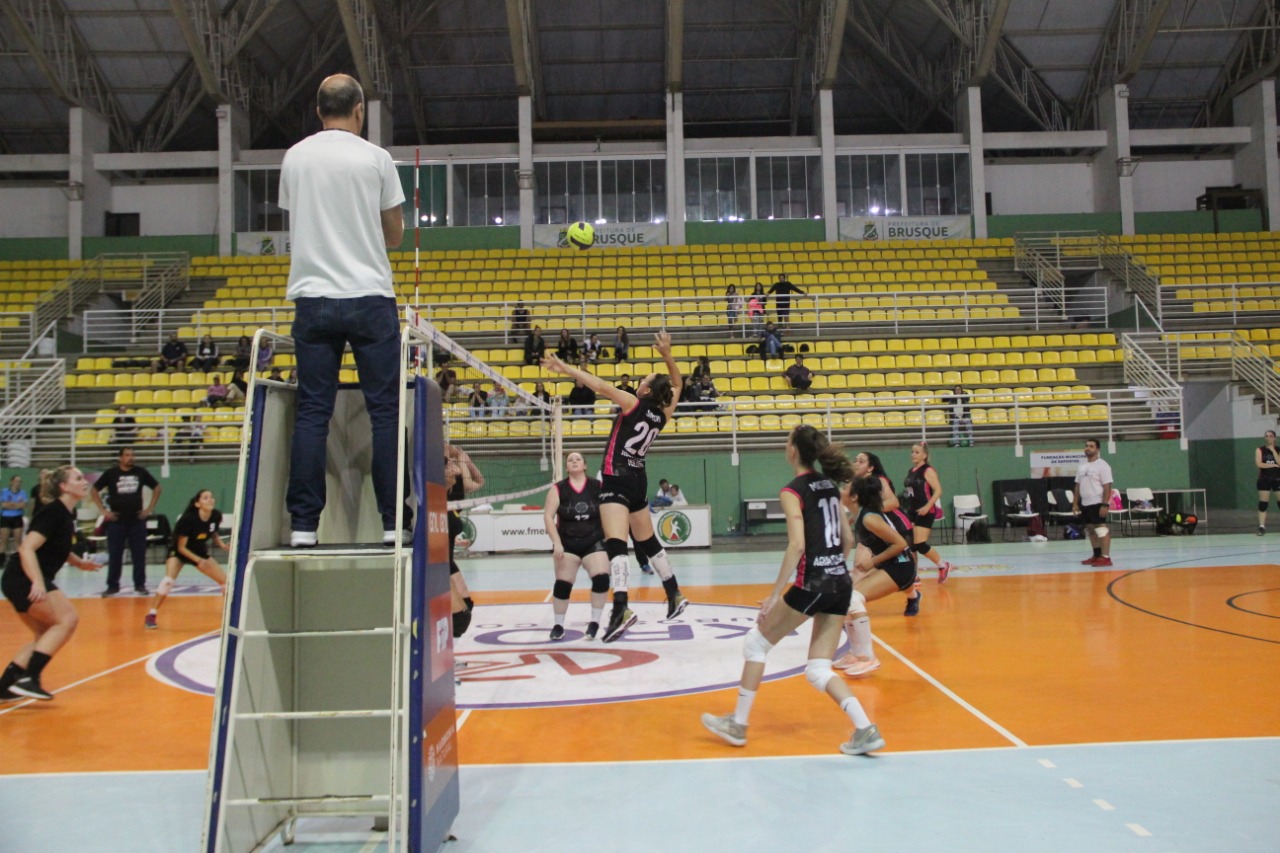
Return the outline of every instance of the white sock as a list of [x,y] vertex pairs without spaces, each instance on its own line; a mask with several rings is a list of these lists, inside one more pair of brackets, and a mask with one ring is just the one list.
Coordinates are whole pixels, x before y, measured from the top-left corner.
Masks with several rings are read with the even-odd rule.
[[566,614],[562,613],[554,613],[554,625],[557,626],[563,627],[565,620]]
[[869,625],[869,617],[866,613],[851,620],[849,627],[851,651],[855,655],[861,657],[871,657],[873,653],[871,632]]
[[158,609],[153,607],[149,611],[149,615],[158,615]]
[[591,621],[598,623],[602,621],[603,607],[591,607]]
[[629,588],[629,559],[625,554],[612,559],[610,563],[610,571],[611,583],[614,593],[626,593]]
[[743,726],[747,726],[752,705],[756,696],[756,691],[749,690],[739,687],[737,703],[733,717],[736,722]]
[[665,549],[662,549],[649,560],[651,566],[657,573],[662,580],[667,580],[673,576],[673,572]]
[[856,729],[866,728],[871,722],[857,698],[851,695],[841,703],[841,710],[847,714]]

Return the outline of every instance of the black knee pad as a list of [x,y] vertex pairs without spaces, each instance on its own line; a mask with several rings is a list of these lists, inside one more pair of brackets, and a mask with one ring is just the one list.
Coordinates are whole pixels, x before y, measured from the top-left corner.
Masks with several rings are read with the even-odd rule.
[[[1268,502],[1264,500],[1265,501],[1259,501],[1257,506],[1258,512],[1266,512],[1268,509]],[[1280,499],[1277,499],[1277,504],[1280,508]]]
[[450,570],[449,574],[451,575],[460,573],[460,570],[458,566],[455,561],[451,560],[450,563]]
[[617,557],[626,557],[628,553],[627,544],[625,540],[613,538],[607,538],[604,543],[606,552],[611,561]]
[[910,546],[910,549],[918,554],[925,554],[932,548],[927,540],[926,541],[914,543]]
[[594,593],[604,593],[609,591],[610,587],[610,577],[608,573],[591,576],[591,591]]
[[472,612],[470,608],[453,614],[452,618],[453,622],[453,637],[456,639],[464,635],[471,623],[472,619]]
[[472,597],[468,596],[463,598],[464,604],[466,608],[468,613],[474,609],[475,605]]
[[573,586],[572,582],[557,579],[554,583],[552,594],[553,598],[559,600],[569,600]]
[[663,550],[663,546],[655,535],[645,540],[636,542],[636,547],[637,555],[643,558],[644,563],[648,563],[655,556]]

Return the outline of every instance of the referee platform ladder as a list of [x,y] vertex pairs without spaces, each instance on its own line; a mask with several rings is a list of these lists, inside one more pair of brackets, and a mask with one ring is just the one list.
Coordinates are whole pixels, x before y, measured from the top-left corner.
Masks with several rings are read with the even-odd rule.
[[385,547],[371,481],[371,428],[358,385],[340,386],[327,446],[327,502],[318,531],[320,547],[289,549],[290,520],[285,505],[297,389],[282,383],[254,379],[250,387],[239,470],[229,591],[224,612],[202,848],[207,853],[239,853],[260,849],[277,836],[285,845],[293,842],[298,821],[311,817],[360,817],[359,828],[386,827],[389,851],[435,851],[447,836],[459,808],[450,597],[448,574],[440,392],[434,382],[418,375],[407,380],[402,394],[400,470],[409,494],[398,513],[414,512],[412,542]]

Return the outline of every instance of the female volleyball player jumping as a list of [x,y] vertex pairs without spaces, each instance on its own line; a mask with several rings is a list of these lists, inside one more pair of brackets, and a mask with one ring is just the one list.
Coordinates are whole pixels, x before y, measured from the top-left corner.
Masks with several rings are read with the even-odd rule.
[[[933,562],[938,568],[938,583],[945,582],[952,568],[951,563],[943,560],[935,548],[929,545],[929,539],[935,520],[942,517],[941,500],[943,493],[936,470],[929,463],[929,449],[927,443],[919,442],[911,446],[911,468],[903,480],[907,499],[907,514],[913,524],[913,550]],[[904,615],[913,616],[918,613],[919,595],[917,590],[917,596],[909,599]]]
[[222,520],[222,513],[214,508],[215,498],[211,490],[201,490],[189,502],[173,531],[170,550],[166,560],[166,575],[159,585],[143,624],[146,629],[156,629],[159,610],[171,592],[183,565],[191,565],[216,582],[225,590],[226,576],[223,569],[210,553],[210,544],[227,552],[230,548],[222,541],[217,532]]
[[[463,635],[471,623],[474,603],[455,559],[455,539],[463,532],[464,526],[456,510],[450,509],[447,514],[447,532],[449,544],[450,582],[451,587],[453,634],[455,639]],[[448,501],[458,501],[484,486],[485,479],[468,454],[456,445],[445,445],[445,483]]]
[[41,674],[50,660],[73,636],[78,622],[78,615],[68,598],[52,581],[65,562],[84,571],[97,571],[100,565],[72,553],[76,535],[75,505],[89,492],[89,485],[80,470],[72,466],[64,466],[50,471],[43,471],[38,491],[47,502],[36,511],[17,552],[9,557],[0,581],[4,595],[13,605],[20,619],[33,633],[34,639],[19,650],[0,678],[0,701],[28,698],[51,700],[54,696],[41,686]]
[[558,356],[543,358],[543,369],[570,377],[620,406],[606,448],[603,462],[600,512],[613,589],[613,605],[603,641],[613,642],[638,620],[629,607],[628,586],[629,580],[628,533],[634,538],[639,558],[653,567],[661,577],[668,604],[666,618],[671,619],[683,612],[689,602],[681,593],[665,550],[655,535],[649,511],[645,459],[650,446],[674,413],[682,386],[681,374],[671,354],[671,336],[665,330],[655,335],[655,348],[664,360],[669,374],[651,373],[641,380],[634,394],[621,390],[589,373],[566,365]]
[[849,717],[854,727],[853,736],[839,747],[842,753],[856,755],[884,748],[885,742],[843,680],[835,677],[832,664],[853,589],[846,562],[854,540],[842,507],[838,483],[847,482],[853,473],[849,460],[824,434],[808,424],[793,428],[786,445],[786,458],[797,476],[780,492],[780,503],[786,518],[788,544],[774,588],[762,605],[757,625],[747,633],[744,643],[744,662],[735,712],[722,716],[702,715],[703,726],[733,746],[745,746],[750,709],[762,681],[768,652],[782,639],[812,617],[813,623],[805,674],[809,683],[832,698]]
[[609,588],[609,566],[600,518],[600,482],[586,475],[586,463],[581,453],[571,452],[566,459],[567,477],[553,485],[548,492],[544,507],[544,519],[548,535],[552,541],[555,578],[552,594],[554,621],[549,640],[558,641],[564,637],[564,624],[574,581],[580,566],[586,569],[591,581],[591,618],[585,633],[586,639],[593,640],[597,635]]

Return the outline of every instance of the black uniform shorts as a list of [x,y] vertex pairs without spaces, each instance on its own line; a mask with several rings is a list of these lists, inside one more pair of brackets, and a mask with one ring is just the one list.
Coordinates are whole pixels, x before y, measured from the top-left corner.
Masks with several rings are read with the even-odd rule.
[[625,505],[630,513],[648,508],[647,477],[644,471],[625,476],[603,474],[599,500],[601,504],[612,503]]

